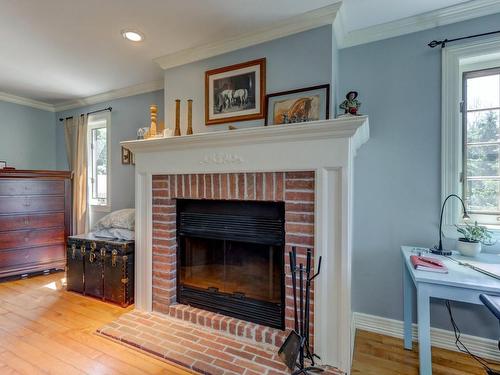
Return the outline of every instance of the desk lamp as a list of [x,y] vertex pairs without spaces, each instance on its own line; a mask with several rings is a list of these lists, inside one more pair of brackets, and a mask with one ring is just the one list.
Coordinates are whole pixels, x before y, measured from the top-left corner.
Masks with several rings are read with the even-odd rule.
[[431,252],[438,255],[448,256],[452,254],[452,252],[448,250],[444,250],[442,246],[442,226],[444,209],[447,202],[449,198],[453,197],[457,198],[461,202],[463,209],[463,219],[466,220],[470,219],[463,201],[458,195],[454,194],[449,194],[451,195],[447,196],[443,203],[441,210],[440,218],[439,233],[439,245],[431,249]]

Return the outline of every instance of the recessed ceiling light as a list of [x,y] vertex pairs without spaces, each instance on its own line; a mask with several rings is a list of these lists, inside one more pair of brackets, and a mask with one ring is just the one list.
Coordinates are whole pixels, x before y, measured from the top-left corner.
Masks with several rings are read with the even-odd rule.
[[126,29],[121,32],[123,37],[128,40],[134,42],[140,42],[144,40],[144,34],[136,30],[134,30]]

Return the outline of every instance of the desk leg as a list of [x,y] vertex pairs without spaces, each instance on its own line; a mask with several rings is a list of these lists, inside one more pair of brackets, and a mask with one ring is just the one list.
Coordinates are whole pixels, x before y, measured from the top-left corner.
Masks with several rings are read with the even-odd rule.
[[412,350],[412,327],[413,301],[412,288],[413,288],[411,276],[403,259],[403,290],[404,312],[404,348],[408,350]]
[[425,286],[419,285],[417,287],[417,299],[418,321],[419,358],[420,370],[420,375],[432,375],[432,369],[431,345],[430,338],[430,296]]

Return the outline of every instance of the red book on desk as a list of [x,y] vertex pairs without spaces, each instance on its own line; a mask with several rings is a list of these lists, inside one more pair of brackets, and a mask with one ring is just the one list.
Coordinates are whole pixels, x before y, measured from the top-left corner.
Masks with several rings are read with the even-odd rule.
[[415,255],[411,255],[410,260],[413,266],[416,270],[420,270],[424,271],[442,273],[448,273],[448,270],[441,260],[434,258],[424,257]]

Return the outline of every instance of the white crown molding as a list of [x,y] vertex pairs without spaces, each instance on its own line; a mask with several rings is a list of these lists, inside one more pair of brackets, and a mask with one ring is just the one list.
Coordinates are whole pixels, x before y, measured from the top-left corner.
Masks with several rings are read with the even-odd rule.
[[284,21],[275,23],[272,27],[265,28],[255,32],[244,34],[230,38],[176,52],[154,59],[163,69],[167,69],[219,55],[243,48],[259,44],[315,28],[333,23],[342,2],[339,1],[332,4],[288,19]]
[[84,98],[72,100],[58,104],[54,106],[56,112],[58,112],[81,107],[100,103],[121,98],[132,96],[164,89],[164,81],[161,80],[140,84],[114,90]]
[[494,14],[500,12],[500,2],[497,0],[472,0],[467,2],[406,18],[349,32],[342,35],[338,36],[341,40],[339,48],[349,47],[381,40],[403,35],[454,23],[464,21],[483,16]]
[[[355,328],[367,331],[402,339],[403,337],[403,322],[400,321],[357,312],[353,312],[353,320]],[[471,352],[484,358],[497,361],[498,359],[498,350],[497,341],[461,333],[461,341],[468,347]],[[455,337],[452,331],[445,330],[431,327],[431,343],[433,346],[453,351],[459,351],[455,345]],[[413,323],[412,331],[413,341],[418,341],[418,336],[417,325]]]
[[54,106],[51,104],[31,99],[18,96],[3,92],[0,92],[0,101],[2,101],[21,105],[52,112],[56,112]]

